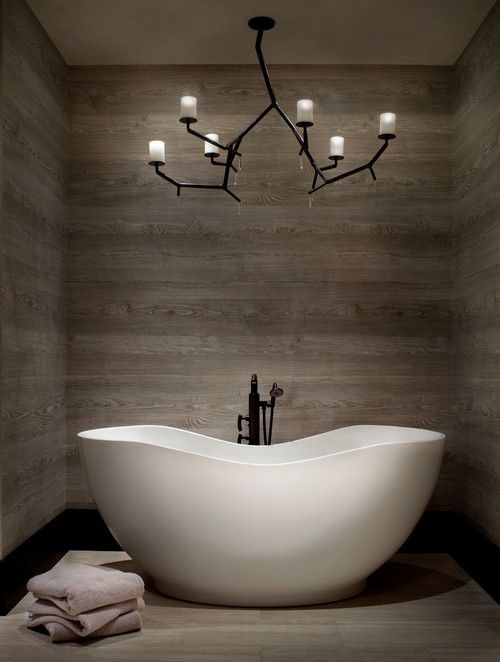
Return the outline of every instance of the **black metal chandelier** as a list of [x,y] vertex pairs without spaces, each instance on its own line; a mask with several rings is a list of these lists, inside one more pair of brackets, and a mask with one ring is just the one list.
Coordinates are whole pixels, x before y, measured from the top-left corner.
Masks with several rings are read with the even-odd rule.
[[[165,165],[165,143],[160,140],[154,140],[149,142],[150,156],[149,165],[153,167],[157,175],[176,187],[179,197],[183,188],[223,190],[239,203],[240,199],[229,187],[229,177],[231,171],[237,172],[241,167],[241,157],[240,146],[246,135],[271,111],[275,110],[289,127],[300,146],[299,156],[305,155],[313,170],[313,177],[309,195],[328,185],[356,174],[364,170],[369,170],[375,181],[374,165],[387,148],[390,140],[396,138],[395,129],[396,117],[394,113],[381,113],[380,118],[380,126],[378,138],[382,141],[382,145],[369,161],[362,165],[332,177],[327,177],[325,172],[336,168],[344,156],[344,139],[340,136],[330,137],[330,155],[331,165],[319,166],[309,150],[308,129],[313,126],[313,102],[308,99],[302,99],[297,102],[297,121],[294,125],[279,104],[275,95],[261,48],[263,32],[273,28],[276,22],[270,17],[254,17],[248,21],[249,27],[257,32],[255,48],[270,100],[269,104],[252,123],[236,137],[226,144],[220,143],[218,135],[214,133],[201,134],[192,128],[197,121],[197,99],[192,96],[181,97],[181,116],[179,121],[185,124],[187,132],[204,142],[204,154],[214,166],[220,166],[224,168],[221,184],[208,184],[180,182],[162,172],[160,167]],[[225,155],[225,160],[219,160],[221,150]],[[302,130],[301,135],[296,127]]]

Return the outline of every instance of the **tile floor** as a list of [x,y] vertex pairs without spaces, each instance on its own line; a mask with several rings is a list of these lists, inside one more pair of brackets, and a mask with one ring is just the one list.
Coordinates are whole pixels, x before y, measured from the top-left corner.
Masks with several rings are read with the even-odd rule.
[[500,662],[500,607],[447,555],[397,555],[372,577],[365,593],[345,601],[311,607],[260,609],[216,607],[185,602],[161,595],[152,588],[150,579],[122,552],[88,552],[70,551],[59,563],[76,561],[111,565],[117,568],[142,572],[147,586],[142,631],[105,639],[63,644],[49,644],[45,635],[24,628],[25,610],[32,597],[27,594],[6,617],[0,617],[0,662],[50,662],[54,660],[84,660],[174,662],[403,662]]

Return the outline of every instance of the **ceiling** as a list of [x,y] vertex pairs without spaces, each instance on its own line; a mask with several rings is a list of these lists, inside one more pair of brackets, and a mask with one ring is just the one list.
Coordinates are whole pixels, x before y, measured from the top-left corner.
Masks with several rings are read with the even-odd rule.
[[30,5],[69,65],[136,64],[243,64],[256,62],[253,48],[255,35],[247,26],[247,20],[256,15],[269,15],[277,21],[275,29],[264,36],[263,48],[268,62],[288,64],[427,64],[449,65],[454,63],[496,0],[27,0]]

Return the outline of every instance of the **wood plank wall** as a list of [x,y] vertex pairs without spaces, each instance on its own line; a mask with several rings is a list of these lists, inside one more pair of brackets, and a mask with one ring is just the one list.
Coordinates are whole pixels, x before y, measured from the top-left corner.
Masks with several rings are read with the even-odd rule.
[[66,500],[65,465],[65,317],[66,209],[65,183],[67,140],[66,121],[66,65],[34,16],[23,0],[3,0],[3,24],[2,57],[3,154],[1,240],[1,287],[2,297],[1,320],[1,433],[0,448],[2,491],[2,555],[6,554],[62,509]]
[[[215,180],[220,175],[202,158],[202,145],[178,123],[179,97],[189,92],[199,97],[200,132],[217,131],[225,141],[251,121],[268,102],[257,66],[155,67],[73,67],[70,73],[70,209],[68,309],[68,498],[71,505],[90,504],[75,437],[77,431],[92,427],[146,423],[178,426],[227,439],[236,439],[236,415],[246,409],[250,373],[257,372],[264,395],[274,379],[286,389],[277,410],[276,441],[284,441],[355,423],[401,424],[451,431],[451,157],[451,69],[443,67],[271,66],[277,96],[293,118],[298,97],[315,99],[316,109],[311,144],[320,161],[326,163],[329,136],[339,133],[345,135],[346,169],[361,162],[378,148],[378,114],[389,109],[398,113],[398,138],[379,164],[377,185],[364,174],[317,194],[310,210],[306,193],[310,179],[308,170],[300,171],[295,141],[276,115],[266,120],[244,143],[243,168],[236,188],[243,201],[240,213],[229,197],[219,192],[187,192],[178,208],[174,190],[156,177],[146,164],[148,139],[165,138],[169,173],[187,180]],[[433,504],[447,508],[452,502],[454,442],[451,434],[446,462]]]
[[454,246],[455,266],[453,318],[453,342],[455,385],[454,399],[457,407],[457,442],[460,453],[456,507],[484,529],[490,538],[500,545],[500,148],[500,3],[497,3],[460,58],[454,70],[455,88],[453,164],[454,170],[456,240]]

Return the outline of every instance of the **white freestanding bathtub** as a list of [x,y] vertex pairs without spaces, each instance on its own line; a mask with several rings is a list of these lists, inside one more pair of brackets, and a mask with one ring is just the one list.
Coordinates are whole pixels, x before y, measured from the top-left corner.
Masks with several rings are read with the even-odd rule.
[[215,604],[249,606],[281,606],[319,603],[347,598],[363,590],[366,578],[389,558],[407,538],[420,517],[432,493],[440,467],[445,435],[421,429],[362,425],[343,428],[291,442],[268,446],[245,446],[165,426],[138,426],[97,429],[80,433],[82,451],[91,491],[102,517],[123,548],[151,574],[159,591],[181,599]]

